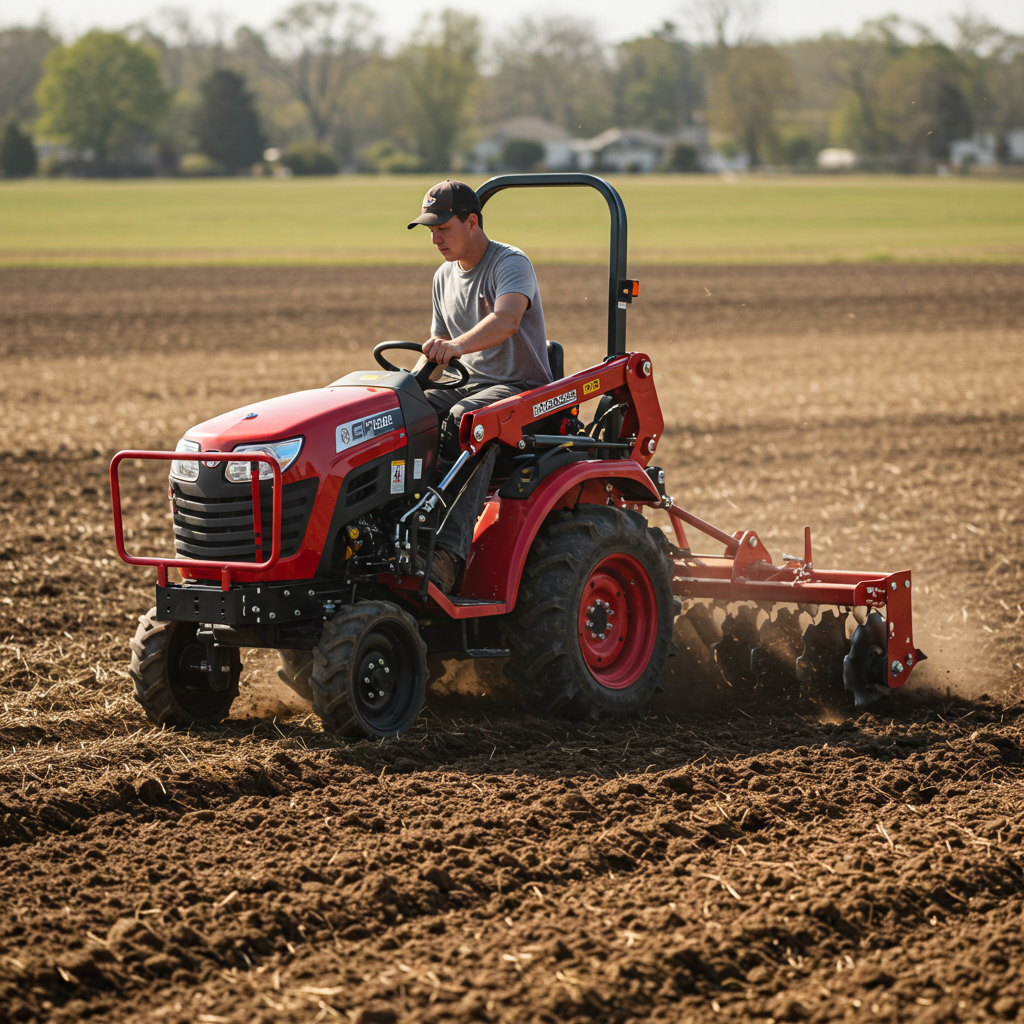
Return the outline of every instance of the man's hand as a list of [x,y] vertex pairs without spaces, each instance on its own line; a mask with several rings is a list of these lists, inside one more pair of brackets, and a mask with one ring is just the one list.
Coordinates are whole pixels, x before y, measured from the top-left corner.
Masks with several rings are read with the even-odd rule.
[[434,336],[421,346],[426,361],[434,362],[441,366],[447,366],[453,358],[457,358],[462,355],[461,347],[449,339]]

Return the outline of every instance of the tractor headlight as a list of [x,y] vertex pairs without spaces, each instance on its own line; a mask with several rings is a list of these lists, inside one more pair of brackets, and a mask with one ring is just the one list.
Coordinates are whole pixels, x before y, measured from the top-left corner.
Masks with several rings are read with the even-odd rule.
[[[170,478],[188,482],[195,482],[199,475],[199,462],[192,460],[171,460]],[[202,446],[197,442],[182,438],[176,445],[175,452],[199,452]]]
[[[284,441],[266,444],[256,444],[240,445],[233,449],[234,452],[251,452],[271,455],[278,461],[282,474],[293,464],[301,449],[303,440],[301,437]],[[251,479],[250,462],[227,462],[225,474],[228,481],[236,483],[248,483]],[[272,479],[273,473],[269,464],[260,462],[259,475],[260,480]]]

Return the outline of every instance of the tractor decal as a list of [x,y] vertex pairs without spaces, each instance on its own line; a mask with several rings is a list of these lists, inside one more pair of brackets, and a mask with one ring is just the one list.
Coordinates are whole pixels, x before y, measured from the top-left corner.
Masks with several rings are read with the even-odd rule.
[[532,410],[534,419],[539,418],[559,408],[569,405],[576,404],[577,398],[577,392],[575,389],[534,405]]
[[397,407],[380,415],[353,420],[336,427],[336,453],[340,453],[348,448],[371,439],[381,434],[390,432],[405,425],[400,411]]

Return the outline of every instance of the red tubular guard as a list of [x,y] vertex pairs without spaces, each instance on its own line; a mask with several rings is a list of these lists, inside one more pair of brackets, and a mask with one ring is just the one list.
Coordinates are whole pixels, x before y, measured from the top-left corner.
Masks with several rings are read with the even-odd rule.
[[[179,452],[127,450],[116,454],[111,462],[109,472],[114,520],[115,542],[118,555],[127,564],[156,566],[158,570],[158,582],[160,586],[167,586],[167,568],[212,569],[220,572],[222,591],[230,590],[230,575],[232,571],[258,572],[272,569],[279,562],[281,550],[280,527],[282,515],[282,474],[278,461],[270,454],[251,452]],[[141,556],[130,555],[125,548],[119,481],[119,465],[126,459],[149,461],[182,461],[267,463],[273,472],[273,496],[271,526],[272,547],[270,558],[262,562],[241,562]],[[259,557],[264,548],[259,495],[259,472],[253,465],[250,473],[255,545],[255,556]]]

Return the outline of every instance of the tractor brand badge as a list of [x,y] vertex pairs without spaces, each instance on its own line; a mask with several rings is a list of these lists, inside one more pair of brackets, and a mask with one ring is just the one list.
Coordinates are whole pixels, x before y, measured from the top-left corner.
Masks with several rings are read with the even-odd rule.
[[585,382],[582,389],[584,395],[588,395],[600,389],[600,379],[593,379],[593,380]]
[[544,401],[533,406],[533,415],[534,419],[541,417],[559,408],[569,405],[575,404],[577,400],[577,391],[574,389],[559,396]]
[[381,376],[380,374],[361,374],[359,380],[379,380]]
[[391,475],[390,494],[400,494],[404,493],[405,487],[405,476],[406,466],[405,461],[392,461],[391,466]]
[[354,445],[360,444],[377,436],[394,430],[404,425],[400,412],[397,408],[376,416],[355,420],[339,425],[336,429],[336,452],[339,453]]

